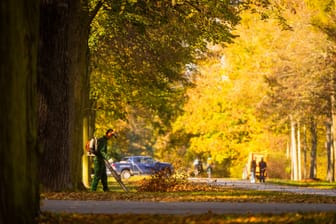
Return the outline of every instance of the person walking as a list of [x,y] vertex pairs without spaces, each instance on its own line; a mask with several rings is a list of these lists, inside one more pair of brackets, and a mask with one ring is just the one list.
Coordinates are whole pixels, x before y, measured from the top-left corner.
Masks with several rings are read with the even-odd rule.
[[260,182],[265,182],[265,174],[267,166],[267,164],[262,157],[261,160],[259,163],[260,177],[259,176]]
[[109,190],[108,186],[107,175],[106,171],[105,160],[108,160],[107,151],[107,144],[108,140],[112,138],[113,136],[116,137],[116,135],[113,129],[108,129],[103,137],[99,138],[97,141],[97,151],[94,158],[94,175],[93,180],[91,186],[91,191],[96,191],[99,182],[100,180],[103,186],[103,191],[106,191],[105,192]]
[[206,169],[208,176],[208,180],[210,181],[212,176],[213,168],[213,164],[212,159],[210,156],[207,160],[207,164]]
[[250,181],[251,183],[255,183],[255,177],[257,164],[255,159],[254,158],[251,162],[250,167],[251,178]]
[[197,157],[194,161],[193,166],[194,164],[194,172],[195,176],[196,176],[202,173],[203,172],[203,168],[202,161],[198,158]]

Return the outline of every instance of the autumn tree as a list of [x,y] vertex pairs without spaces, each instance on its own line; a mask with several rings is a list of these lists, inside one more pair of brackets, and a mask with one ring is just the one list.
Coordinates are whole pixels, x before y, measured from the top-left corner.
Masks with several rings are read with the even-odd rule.
[[[291,147],[293,179],[298,180],[302,171],[298,169],[301,161],[300,145],[300,139],[295,137],[296,130],[306,125],[309,127],[311,140],[311,151],[310,178],[316,178],[316,164],[318,144],[319,142],[318,127],[327,120],[330,106],[328,97],[326,97],[328,82],[326,78],[326,71],[330,70],[330,65],[325,64],[331,44],[326,35],[320,32],[312,25],[311,21],[314,10],[308,7],[306,3],[292,0],[284,2],[280,8],[282,8],[281,15],[285,19],[286,29],[282,33],[281,42],[279,41],[272,73],[265,77],[270,87],[268,97],[273,103],[266,105],[264,112],[272,112],[266,114],[278,115],[279,121],[285,121],[289,122],[292,130]],[[268,102],[266,98],[264,102]]]
[[249,152],[267,151],[270,147],[262,138],[263,127],[257,117],[256,105],[264,95],[264,87],[262,75],[269,69],[260,62],[266,50],[264,46],[268,41],[257,38],[249,33],[258,32],[255,25],[253,29],[247,29],[250,21],[247,14],[242,16],[241,24],[236,27],[235,34],[241,36],[234,39],[234,43],[228,45],[224,48],[217,46],[209,46],[209,52],[205,57],[198,61],[197,66],[199,74],[195,74],[194,88],[189,89],[187,93],[188,101],[184,107],[184,114],[179,117],[174,124],[174,133],[172,133],[171,140],[178,139],[184,139],[187,150],[184,155],[191,159],[200,155],[205,159],[210,155],[217,164],[216,169],[221,171],[221,175],[228,176],[240,177],[242,169],[246,164]]
[[[266,7],[255,6],[241,14],[242,19],[235,32],[239,37],[235,38],[235,43],[229,45],[221,52],[223,59],[219,56],[217,60],[227,62],[227,68],[221,75],[217,74],[217,79],[225,74],[232,87],[225,85],[233,90],[226,93],[213,89],[203,83],[211,83],[215,88],[217,82],[211,79],[220,69],[209,70],[198,75],[195,82],[196,88],[190,91],[190,100],[185,106],[185,114],[177,120],[177,136],[184,132],[187,134],[179,138],[187,141],[184,146],[195,153],[201,151],[208,153],[211,148],[221,149],[212,155],[217,158],[230,150],[230,146],[224,142],[234,128],[238,128],[240,124],[233,122],[240,117],[249,117],[248,122],[241,126],[247,125],[255,119],[256,128],[248,131],[250,137],[248,145],[238,144],[235,150],[231,152],[231,162],[240,153],[244,154],[244,150],[267,149],[270,154],[275,155],[275,147],[285,156],[286,144],[291,129],[292,137],[292,169],[296,179],[300,178],[301,146],[300,127],[308,126],[310,131],[309,137],[311,149],[311,175],[316,178],[316,168],[318,156],[324,153],[316,151],[322,148],[320,136],[321,125],[327,120],[330,104],[328,98],[328,87],[330,83],[326,75],[333,65],[325,62],[329,61],[328,52],[332,45],[325,35],[315,28],[311,23],[313,12],[304,2],[295,0],[281,2],[275,1]],[[212,123],[219,116],[217,109],[212,107],[212,101],[216,102],[217,97],[226,102],[220,105],[229,105],[225,110],[230,115],[225,119],[222,112],[223,119],[217,122],[218,127],[209,130]],[[215,141],[210,136],[217,132],[221,132],[223,136],[218,146],[206,145],[207,139],[212,145]],[[258,138],[265,139],[260,145],[256,144]],[[277,145],[265,144],[272,141],[280,143]],[[232,126],[222,127],[229,123],[225,120],[231,121]],[[232,138],[230,143],[234,143],[236,138]],[[198,65],[204,69],[202,62]],[[204,67],[212,67],[210,64]],[[282,162],[286,158],[282,156]]]
[[[118,55],[109,54],[107,59],[118,64],[114,67],[116,76],[113,80],[117,87],[122,86],[121,97],[113,93],[111,102],[118,102],[118,99],[127,100],[136,98],[143,99],[152,99],[143,101],[151,111],[160,111],[166,104],[153,102],[158,95],[164,99],[171,89],[170,82],[176,78],[186,59],[174,64],[173,56],[183,60],[183,55],[178,49],[186,50],[188,45],[201,48],[205,39],[214,41],[220,37],[225,39],[230,37],[229,32],[230,28],[229,23],[223,21],[235,20],[234,14],[228,8],[228,4],[221,2],[215,2],[198,4],[194,2],[179,2],[175,5],[170,1],[156,1],[152,2],[138,1],[122,1],[118,2],[100,1],[89,1],[92,6],[86,1],[64,2],[52,1],[41,1],[41,12],[38,83],[39,123],[39,136],[42,153],[40,162],[45,169],[41,169],[40,176],[42,181],[43,189],[49,191],[53,190],[74,189],[81,186],[80,180],[81,172],[80,159],[83,152],[82,145],[83,124],[87,128],[85,116],[90,106],[86,102],[85,92],[88,92],[87,77],[87,44],[90,25],[95,14],[102,9],[110,19],[105,22],[109,25],[110,34],[116,32],[112,37],[112,45],[104,45],[117,47],[110,52]],[[199,26],[181,33],[185,35],[165,46],[169,34],[174,33],[178,34],[182,20],[177,22],[177,18],[187,18],[189,27],[193,27],[193,23],[198,21]],[[196,39],[201,41],[188,41],[188,31],[194,31]],[[153,59],[152,64],[156,64],[156,69],[148,69],[148,63],[143,59]],[[178,14],[170,13],[175,7],[181,11],[174,11],[183,14],[183,17],[173,17]],[[104,107],[108,104],[98,102],[95,110]],[[163,56],[162,50],[172,49],[171,54]],[[223,32],[211,32],[205,36],[209,28]],[[165,26],[175,19],[174,26]],[[159,41],[151,41],[161,37],[165,37]],[[161,35],[160,31],[164,31],[167,35]],[[209,18],[202,22],[201,18]],[[108,40],[109,35],[103,36]],[[161,51],[156,51],[162,46]],[[172,57],[169,61],[167,56]],[[220,20],[224,16],[225,20]],[[85,133],[89,134],[85,129]]]
[[336,147],[335,142],[336,134],[336,124],[335,101],[335,67],[336,59],[335,46],[336,40],[335,36],[336,32],[336,18],[335,14],[336,10],[336,4],[334,0],[326,1],[311,0],[307,2],[309,7],[313,9],[315,13],[312,17],[312,24],[326,34],[333,44],[329,49],[328,53],[323,61],[319,63],[323,69],[323,75],[321,80],[324,80],[324,86],[326,91],[324,91],[327,99],[328,97],[330,102],[329,113],[329,118],[326,125],[327,129],[328,149],[328,163],[327,178],[331,181],[335,181],[336,175]]
[[37,119],[36,112],[37,108],[36,99],[37,47],[38,43],[39,1],[5,0],[1,2],[0,15],[0,53],[2,57],[0,65],[1,76],[0,83],[0,87],[5,96],[1,97],[0,124],[1,124],[0,141],[4,147],[1,147],[2,155],[0,159],[0,174],[2,178],[0,192],[0,223],[35,223],[34,218],[38,215],[39,209],[39,181],[37,173],[38,168],[37,125]]
[[[170,1],[123,1],[108,3],[104,1],[103,8],[93,22],[90,41],[92,65],[91,98],[93,102],[93,109],[96,113],[96,127],[103,129],[103,123],[115,123],[116,118],[128,120],[130,125],[121,132],[129,136],[129,147],[125,147],[129,152],[135,146],[150,151],[159,135],[165,135],[170,126],[170,121],[176,117],[180,111],[180,106],[183,102],[184,89],[190,82],[189,77],[184,74],[187,65],[195,61],[196,51],[204,51],[207,41],[218,42],[229,41],[232,37],[230,28],[237,22],[236,10],[224,2],[203,2],[185,1],[174,4]],[[137,121],[153,131],[150,135],[146,135],[149,139],[142,141],[144,145],[137,145],[141,140],[135,137],[137,131],[132,128]],[[126,129],[131,132],[125,133]],[[131,140],[136,138],[136,142]]]

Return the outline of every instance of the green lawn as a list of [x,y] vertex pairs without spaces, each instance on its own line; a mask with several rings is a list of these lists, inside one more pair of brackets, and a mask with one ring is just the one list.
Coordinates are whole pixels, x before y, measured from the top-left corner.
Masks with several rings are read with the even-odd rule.
[[274,184],[291,186],[306,187],[310,187],[322,189],[336,189],[336,184],[335,182],[319,181],[310,180],[296,181],[286,180],[276,179],[272,179],[267,181],[270,183],[272,183]]

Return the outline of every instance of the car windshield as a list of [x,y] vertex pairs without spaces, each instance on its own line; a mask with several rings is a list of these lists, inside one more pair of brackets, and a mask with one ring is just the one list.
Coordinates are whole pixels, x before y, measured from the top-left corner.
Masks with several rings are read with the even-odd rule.
[[146,157],[142,158],[141,162],[146,164],[150,164],[154,163],[154,160],[150,157]]
[[121,161],[125,162],[129,161],[129,157],[125,157],[120,160]]

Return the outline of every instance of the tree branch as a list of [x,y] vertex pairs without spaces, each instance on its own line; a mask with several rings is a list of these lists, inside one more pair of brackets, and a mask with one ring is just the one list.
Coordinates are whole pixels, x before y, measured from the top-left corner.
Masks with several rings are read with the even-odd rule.
[[96,5],[94,9],[90,12],[89,11],[89,16],[88,25],[90,25],[95,17],[102,6],[103,5],[103,1],[99,1]]

